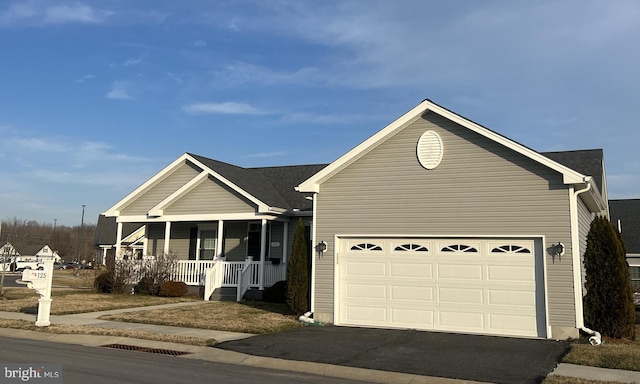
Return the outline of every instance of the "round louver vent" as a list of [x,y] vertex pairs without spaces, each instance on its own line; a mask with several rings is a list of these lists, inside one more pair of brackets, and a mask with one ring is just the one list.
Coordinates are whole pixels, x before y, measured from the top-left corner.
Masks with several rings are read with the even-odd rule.
[[435,169],[440,163],[443,156],[443,143],[441,138],[435,131],[426,131],[421,136],[417,145],[417,156],[420,163],[425,169]]

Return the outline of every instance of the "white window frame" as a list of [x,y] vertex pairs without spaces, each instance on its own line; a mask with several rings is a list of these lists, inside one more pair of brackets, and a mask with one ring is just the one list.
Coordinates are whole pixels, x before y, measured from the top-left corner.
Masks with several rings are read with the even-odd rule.
[[[211,260],[215,259],[217,251],[217,243],[218,239],[217,226],[212,224],[208,224],[204,225],[198,225],[198,233],[196,245],[196,260]],[[205,248],[201,248],[202,242],[202,232],[213,231],[213,248],[206,248],[206,250],[210,250],[214,252],[213,253],[212,259],[201,259],[201,251]]]

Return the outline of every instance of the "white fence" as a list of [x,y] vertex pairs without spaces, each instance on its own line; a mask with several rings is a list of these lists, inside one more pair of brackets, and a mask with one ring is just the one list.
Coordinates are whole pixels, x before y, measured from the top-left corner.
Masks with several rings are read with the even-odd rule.
[[[242,295],[250,288],[256,288],[260,286],[260,262],[248,260],[241,262],[202,260],[179,260],[170,278],[175,281],[181,281],[188,285],[195,286],[204,286],[205,298],[209,298],[215,289],[223,287],[238,287],[242,282]],[[286,264],[280,264],[264,263],[264,271],[263,286],[268,287],[286,278]],[[129,261],[134,263],[132,280],[137,282],[141,276],[137,276],[143,263],[151,263],[155,261],[150,260],[146,261]]]
[[[171,278],[177,281],[182,281],[189,285],[205,285],[205,281],[208,270],[212,269],[215,265],[219,266],[218,276],[220,287],[237,287],[238,283],[238,271],[241,271],[245,263],[244,261],[237,262],[223,261],[204,261],[180,260],[175,272]],[[282,264],[277,264],[265,263],[264,268],[264,286],[271,286],[276,282],[285,279],[286,273],[286,265]],[[245,275],[249,277],[249,287],[259,287],[260,265],[260,261],[252,261]]]

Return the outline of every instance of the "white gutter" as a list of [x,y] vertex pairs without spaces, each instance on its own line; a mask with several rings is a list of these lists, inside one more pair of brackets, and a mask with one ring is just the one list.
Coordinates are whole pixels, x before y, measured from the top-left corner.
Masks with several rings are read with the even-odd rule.
[[572,254],[574,277],[574,296],[576,311],[576,327],[591,336],[589,340],[592,345],[598,345],[602,344],[602,339],[600,333],[585,327],[584,322],[582,287],[582,270],[580,253],[579,232],[578,217],[577,200],[579,195],[590,190],[592,186],[592,177],[585,177],[584,180],[586,187],[576,191],[569,189],[572,194],[570,201],[572,242]]

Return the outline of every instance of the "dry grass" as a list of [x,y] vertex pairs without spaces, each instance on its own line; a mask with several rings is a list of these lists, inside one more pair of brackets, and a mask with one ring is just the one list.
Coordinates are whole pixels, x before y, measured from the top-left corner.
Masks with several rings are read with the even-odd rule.
[[259,334],[271,333],[302,326],[288,310],[287,306],[254,301],[246,301],[241,303],[229,302],[208,302],[197,305],[158,310],[139,311],[114,315],[101,316],[101,319],[109,320],[197,328],[236,332]]
[[606,381],[607,382],[596,380],[589,380],[578,378],[566,377],[562,376],[550,375],[541,383],[544,384],[623,384],[622,382],[618,382]]
[[[140,295],[116,294],[100,294],[89,291],[67,290],[53,290],[52,295],[51,315],[58,315],[91,312],[115,309],[139,307],[189,301],[198,301],[195,297],[168,298]],[[7,289],[4,296],[5,300],[0,300],[0,311],[18,312],[35,314],[37,311],[39,296],[34,291],[22,288],[17,288],[13,289]]]
[[604,344],[599,346],[592,346],[583,341],[573,344],[568,354],[564,357],[563,362],[574,364],[635,371],[640,371],[640,325],[636,325],[636,339],[632,341],[626,340],[606,339]]
[[157,334],[146,332],[126,330],[121,330],[82,326],[56,325],[52,325],[45,327],[36,327],[33,322],[21,320],[16,320],[0,319],[0,328],[6,328],[26,330],[57,334],[75,334],[125,337],[148,340],[168,342],[200,346],[213,346],[217,341],[213,339],[203,339],[199,338],[174,335]]

